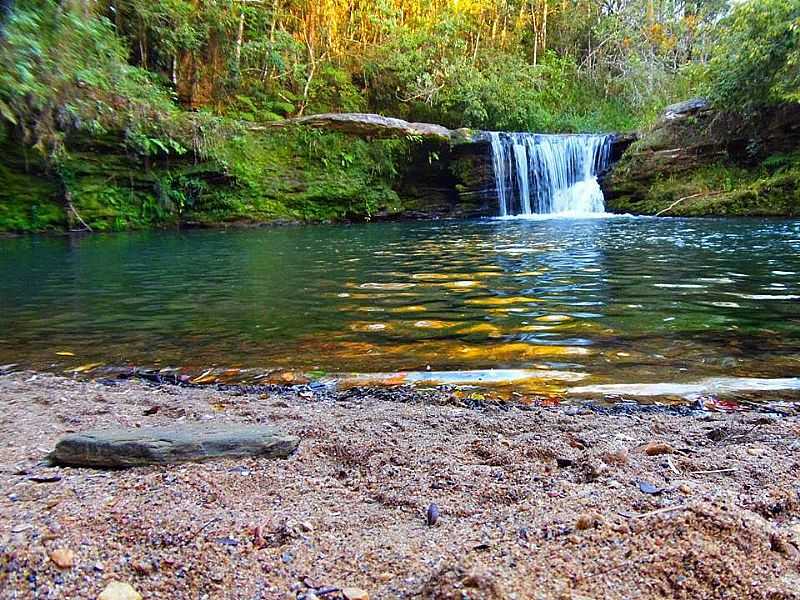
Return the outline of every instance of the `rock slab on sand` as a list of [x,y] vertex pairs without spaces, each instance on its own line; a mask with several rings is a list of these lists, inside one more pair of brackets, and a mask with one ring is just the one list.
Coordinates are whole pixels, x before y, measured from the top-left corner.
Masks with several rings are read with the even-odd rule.
[[113,468],[192,461],[202,461],[225,457],[250,457],[283,458],[295,451],[300,439],[271,427],[230,424],[189,424],[174,427],[95,430],[68,435],[57,443],[51,458],[57,464],[73,466]]

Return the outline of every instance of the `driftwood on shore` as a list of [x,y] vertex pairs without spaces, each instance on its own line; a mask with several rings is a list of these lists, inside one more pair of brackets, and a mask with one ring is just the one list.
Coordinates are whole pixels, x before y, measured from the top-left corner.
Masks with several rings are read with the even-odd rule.
[[246,457],[283,458],[293,453],[299,443],[299,438],[284,433],[272,427],[229,424],[191,424],[174,427],[96,430],[72,434],[61,439],[57,444],[51,458],[57,464],[88,467],[113,468],[182,462],[202,461],[224,457]]

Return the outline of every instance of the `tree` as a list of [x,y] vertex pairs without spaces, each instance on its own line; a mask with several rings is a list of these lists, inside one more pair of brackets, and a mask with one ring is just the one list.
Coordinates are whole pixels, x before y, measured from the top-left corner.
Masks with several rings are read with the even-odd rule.
[[784,101],[800,101],[800,0],[749,0],[736,6],[728,17],[720,23],[718,39],[708,69],[707,93],[712,101],[721,107],[746,111],[751,110],[761,105]]

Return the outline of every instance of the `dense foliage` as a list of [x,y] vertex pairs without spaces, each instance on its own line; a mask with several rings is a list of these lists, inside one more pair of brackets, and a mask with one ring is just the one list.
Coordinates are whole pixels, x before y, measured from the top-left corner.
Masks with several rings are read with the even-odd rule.
[[[7,160],[0,172],[0,229],[36,229],[61,226],[57,219],[77,217],[76,205],[94,228],[126,228],[191,219],[200,221],[283,218],[318,219],[365,216],[399,206],[393,184],[414,140],[357,142],[332,134],[250,133],[251,126],[292,116],[329,111],[368,111],[460,128],[559,131],[627,130],[645,125],[668,103],[702,91],[722,107],[749,110],[762,103],[800,100],[798,85],[800,1],[790,0],[387,0],[27,0],[8,3],[10,8],[0,15],[0,127]],[[66,210],[21,199],[13,191],[36,185],[29,175],[54,177],[55,187],[40,190],[41,197],[59,195]]]
[[[687,93],[684,67],[707,62],[718,19],[729,9],[725,0],[436,0],[321,0],[95,0],[34,0],[17,5],[6,27],[8,33],[2,59],[9,76],[0,85],[0,94],[65,100],[66,82],[78,79],[96,90],[112,90],[126,100],[142,96],[163,106],[160,90],[172,95],[182,106],[260,122],[308,112],[367,110],[454,126],[498,129],[576,130],[629,128],[641,123],[667,102]],[[747,9],[774,21],[778,18],[751,1]],[[732,28],[749,17],[732,17]]]
[[718,104],[724,107],[750,110],[761,105],[783,101],[794,102],[800,101],[800,0],[761,0],[742,3],[719,25],[726,34],[719,39],[708,67],[707,94]]

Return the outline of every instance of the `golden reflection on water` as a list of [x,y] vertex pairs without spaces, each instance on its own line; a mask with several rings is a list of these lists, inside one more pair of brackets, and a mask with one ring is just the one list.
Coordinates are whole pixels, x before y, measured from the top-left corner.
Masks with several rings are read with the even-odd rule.
[[427,310],[425,306],[417,305],[409,305],[407,306],[403,306],[395,307],[388,309],[388,312],[399,314],[420,312],[424,312]]
[[563,322],[572,320],[572,317],[567,315],[557,314],[553,314],[549,315],[544,315],[536,318],[537,321],[552,322]]
[[470,325],[463,328],[459,329],[459,333],[467,335],[472,334],[483,334],[491,338],[502,337],[504,334],[503,330],[497,325],[486,323],[478,323],[480,324]]
[[411,275],[412,279],[420,281],[438,281],[458,279],[468,279],[472,276],[467,273],[416,273]]
[[465,303],[470,305],[485,306],[501,306],[519,304],[530,304],[544,302],[540,299],[523,296],[514,296],[506,297],[494,296],[492,297],[467,299]]
[[452,328],[458,324],[454,322],[435,320],[420,320],[413,323],[413,326],[417,328],[428,329],[443,329]]
[[[197,246],[164,235],[164,251],[142,259],[153,238],[116,247],[123,261],[107,271],[107,245],[124,239],[88,242],[68,250],[83,257],[72,269],[38,278],[34,294],[7,275],[4,340],[9,363],[38,353],[53,361],[53,350],[74,352],[78,366],[97,360],[143,361],[203,365],[237,361],[255,367],[279,365],[289,368],[312,365],[331,370],[366,371],[529,368],[575,371],[598,377],[636,377],[644,380],[703,373],[778,375],[798,372],[797,267],[800,255],[785,240],[800,240],[800,229],[772,224],[756,236],[764,239],[741,260],[730,249],[755,234],[752,227],[714,223],[679,231],[684,245],[675,246],[671,225],[611,220],[607,223],[405,225],[362,228],[290,230],[219,236],[198,234],[197,241],[211,243],[220,279],[195,271]],[[181,255],[182,271],[195,282],[189,296],[184,286],[153,275],[176,270],[154,258]],[[61,257],[63,248],[21,247],[22,255]],[[82,280],[90,264],[98,276],[98,292],[87,296]],[[104,316],[107,305],[121,307],[119,314]],[[65,296],[74,299],[68,311],[62,310]],[[42,318],[47,301],[55,307]],[[652,253],[642,262],[642,248]]]
[[460,290],[468,288],[473,288],[481,285],[480,282],[473,280],[460,280],[456,281],[448,282],[440,284],[440,286],[455,290]]
[[375,323],[358,322],[350,324],[350,328],[351,330],[359,332],[373,332],[384,331],[392,329],[390,325],[386,323]]

